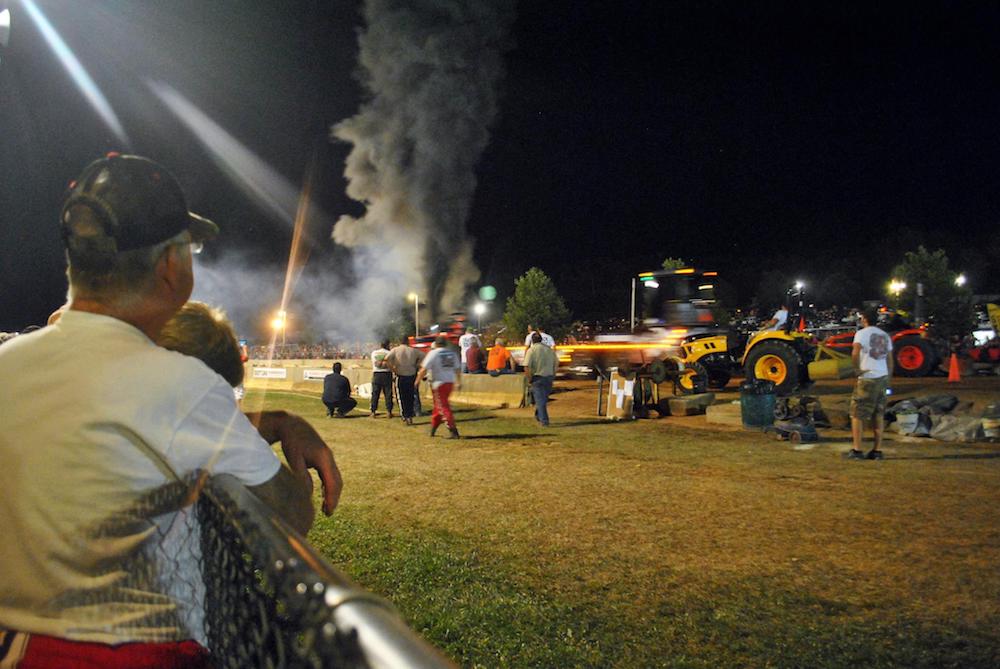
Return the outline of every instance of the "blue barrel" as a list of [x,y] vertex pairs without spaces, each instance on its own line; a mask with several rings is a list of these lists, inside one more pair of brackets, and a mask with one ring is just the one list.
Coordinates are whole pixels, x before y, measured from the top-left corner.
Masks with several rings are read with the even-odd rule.
[[742,422],[744,427],[751,428],[762,428],[770,426],[774,423],[775,397],[774,390],[774,382],[754,379],[745,381],[740,385],[740,399]]

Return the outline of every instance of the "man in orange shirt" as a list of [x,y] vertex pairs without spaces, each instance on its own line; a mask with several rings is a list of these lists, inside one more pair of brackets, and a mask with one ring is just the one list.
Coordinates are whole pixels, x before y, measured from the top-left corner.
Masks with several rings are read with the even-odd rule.
[[490,348],[487,365],[487,371],[490,376],[496,376],[513,373],[513,361],[510,353],[505,347],[505,340],[502,338],[497,338],[493,346]]

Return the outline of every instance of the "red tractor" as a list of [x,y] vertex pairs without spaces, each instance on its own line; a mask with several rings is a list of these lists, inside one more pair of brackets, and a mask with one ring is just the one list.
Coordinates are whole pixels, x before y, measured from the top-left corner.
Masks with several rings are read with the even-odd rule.
[[[879,326],[890,334],[893,342],[894,370],[896,374],[906,377],[921,377],[929,375],[947,357],[942,351],[941,343],[930,335],[925,327],[916,328],[909,324],[898,313],[882,312]],[[837,351],[850,354],[852,349],[854,333],[847,332],[830,336],[823,342],[825,346]]]

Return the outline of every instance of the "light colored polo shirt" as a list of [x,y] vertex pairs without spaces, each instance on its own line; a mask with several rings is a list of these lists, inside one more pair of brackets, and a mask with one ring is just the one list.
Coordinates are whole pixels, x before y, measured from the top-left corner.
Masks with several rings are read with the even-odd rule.
[[[164,641],[202,637],[200,631],[190,628],[201,619],[200,578],[195,554],[168,554],[198,542],[190,533],[189,510],[144,506],[135,522],[126,523],[126,510],[163,485],[198,469],[231,474],[248,487],[270,481],[280,467],[279,459],[236,406],[231,386],[197,359],[160,348],[134,327],[116,318],[68,310],[56,324],[0,346],[0,374],[5,394],[0,406],[0,524],[0,624],[2,628],[93,642]],[[169,564],[169,569],[147,569],[149,560]]]
[[424,353],[417,349],[409,346],[399,345],[390,350],[385,360],[394,365],[396,372],[399,376],[414,376],[417,372],[419,362],[423,359]]

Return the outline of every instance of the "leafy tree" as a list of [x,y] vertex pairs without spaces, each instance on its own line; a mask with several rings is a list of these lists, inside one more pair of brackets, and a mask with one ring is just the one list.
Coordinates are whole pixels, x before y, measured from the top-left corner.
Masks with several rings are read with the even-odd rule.
[[503,318],[508,337],[513,339],[526,331],[529,324],[542,329],[558,339],[564,335],[570,323],[570,313],[552,281],[542,270],[533,267],[515,281],[515,289],[513,295],[508,298]]
[[670,257],[666,257],[662,263],[662,268],[669,271],[684,268],[690,266],[687,262],[680,258]]
[[936,332],[942,336],[967,335],[975,324],[971,293],[968,288],[954,284],[958,273],[948,268],[948,257],[942,248],[930,253],[922,244],[915,252],[906,252],[902,263],[892,269],[892,278],[904,281],[908,287],[899,294],[898,302],[901,308],[912,313],[916,298],[918,284],[923,284],[924,304],[924,315],[932,320]]

